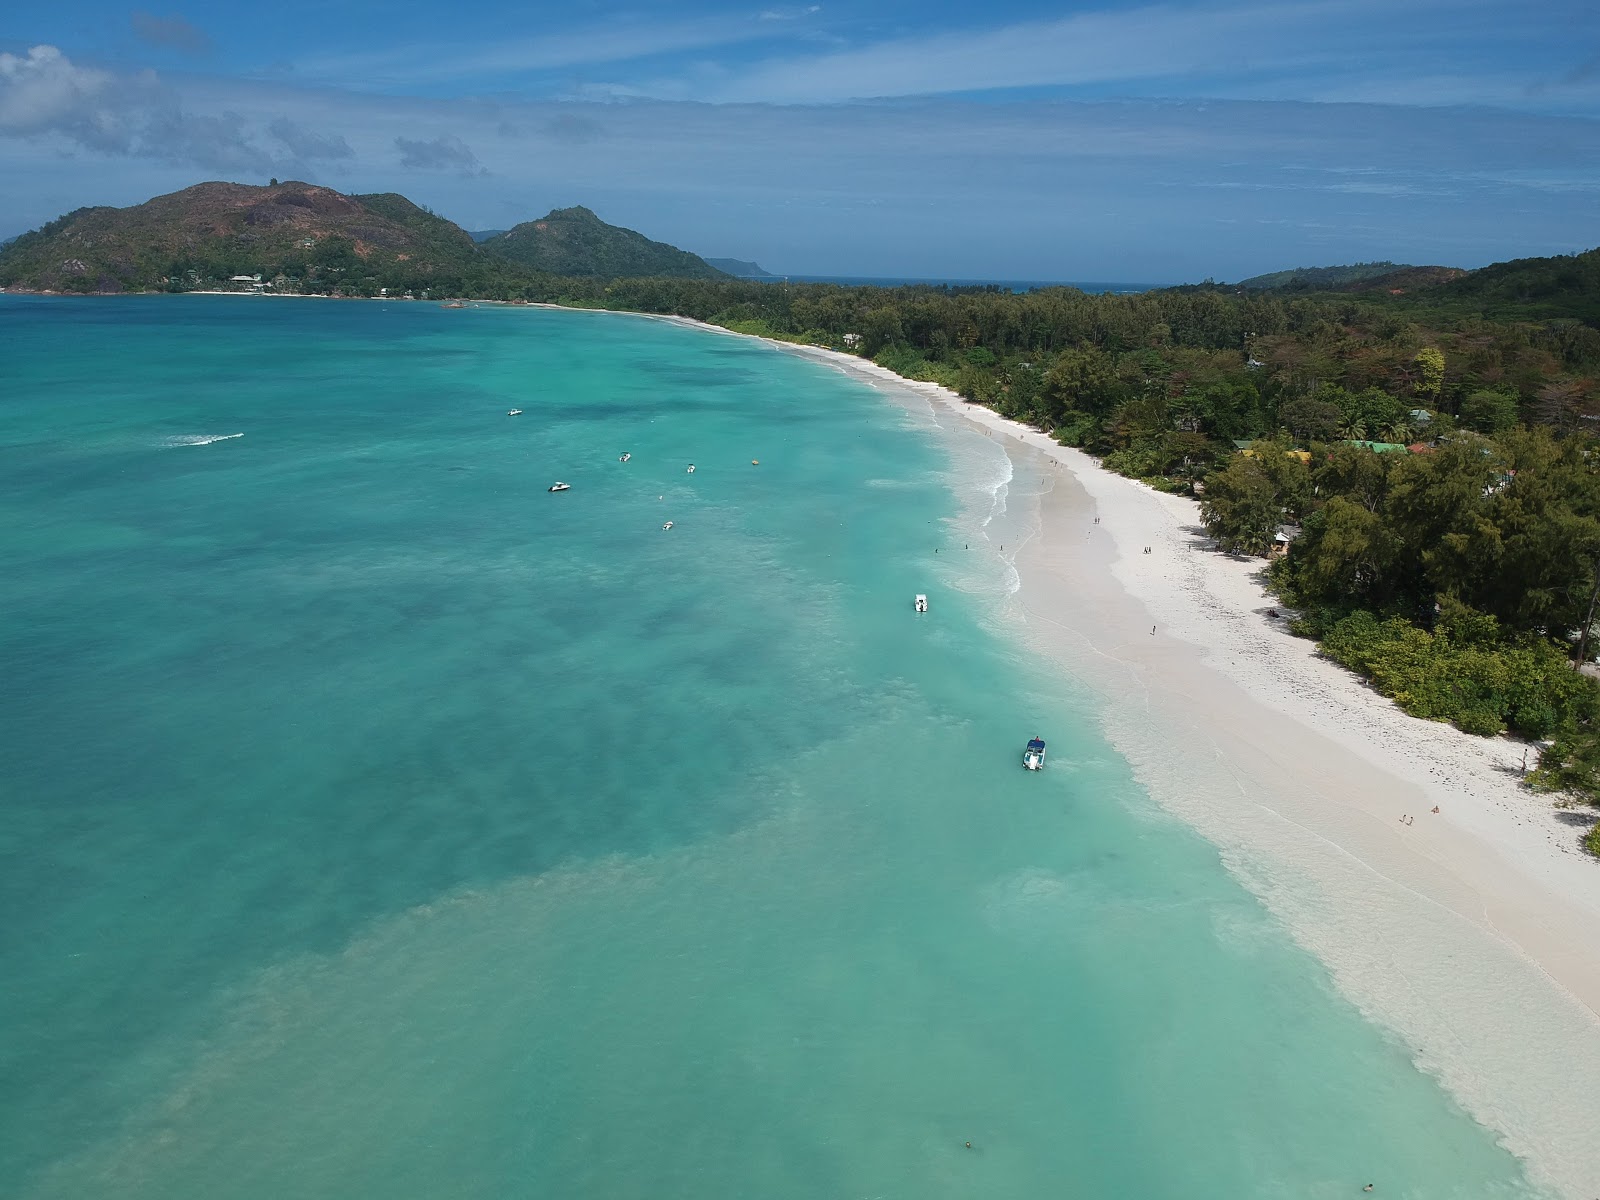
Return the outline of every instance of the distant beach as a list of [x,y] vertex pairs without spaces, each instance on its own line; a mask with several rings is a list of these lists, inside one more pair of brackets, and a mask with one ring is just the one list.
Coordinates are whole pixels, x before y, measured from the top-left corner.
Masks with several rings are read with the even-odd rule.
[[[927,399],[937,420],[965,422],[1016,456],[1047,458],[1056,485],[1039,498],[1039,534],[1013,556],[1023,585],[1014,600],[1018,636],[1102,695],[1104,731],[1158,802],[1208,836],[1231,868],[1332,971],[1341,988],[1368,1016],[1402,1037],[1421,1068],[1433,1074],[1545,1182],[1574,1197],[1590,1197],[1600,1168],[1591,1119],[1600,1073],[1600,867],[1578,845],[1583,826],[1549,798],[1520,787],[1524,745],[1412,718],[1288,631],[1286,617],[1259,577],[1265,562],[1216,554],[1199,525],[1198,504],[1108,472],[1091,457],[933,383],[907,380],[854,355],[765,339],[779,349],[828,364],[876,387],[908,390]],[[657,318],[727,334],[727,330],[682,318]]]

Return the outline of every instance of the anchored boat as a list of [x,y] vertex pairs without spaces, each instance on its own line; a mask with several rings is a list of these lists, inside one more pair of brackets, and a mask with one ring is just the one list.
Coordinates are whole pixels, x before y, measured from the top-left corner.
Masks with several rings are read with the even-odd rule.
[[1044,740],[1034,736],[1027,744],[1023,757],[1023,764],[1026,769],[1036,771],[1041,769],[1045,762],[1046,746]]
[[552,493],[570,490],[571,485],[567,483],[558,481],[550,486],[547,490]]
[[928,611],[928,597],[924,594],[916,594],[914,601],[915,611],[920,613]]

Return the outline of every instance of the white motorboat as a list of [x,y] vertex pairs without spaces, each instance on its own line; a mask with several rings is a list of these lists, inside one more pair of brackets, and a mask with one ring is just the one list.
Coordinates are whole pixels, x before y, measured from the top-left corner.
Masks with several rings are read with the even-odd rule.
[[694,464],[690,464],[687,468],[687,473],[695,473],[696,468]]
[[664,531],[672,529],[674,524],[673,522],[669,520],[663,524],[662,528]]
[[520,409],[507,410],[507,416],[517,416],[523,414],[524,410]]
[[631,458],[631,452],[625,452],[619,456],[619,462],[628,462]]
[[1023,764],[1026,769],[1034,771],[1040,770],[1044,764],[1046,751],[1045,742],[1037,737],[1033,737],[1027,744],[1023,757]]
[[552,493],[570,490],[571,485],[567,483],[558,481],[550,486],[547,490]]
[[920,613],[928,611],[928,597],[924,594],[916,594],[914,602],[915,611]]

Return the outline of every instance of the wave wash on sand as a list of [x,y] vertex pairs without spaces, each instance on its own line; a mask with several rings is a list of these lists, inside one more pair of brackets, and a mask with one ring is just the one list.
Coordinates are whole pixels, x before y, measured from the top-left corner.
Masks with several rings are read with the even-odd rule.
[[[1569,1196],[1588,1200],[1600,1185],[1600,1149],[1592,1130],[1593,1097],[1600,1095],[1600,871],[1554,804],[1519,787],[1522,746],[1410,717],[1288,631],[1258,575],[1262,564],[1215,553],[1199,525],[1198,504],[1105,471],[1093,458],[934,384],[911,381],[850,354],[771,341],[778,348],[829,364],[874,387],[924,397],[936,422],[989,435],[1016,462],[1035,455],[1048,484],[1038,496],[1037,536],[1007,553],[1021,577],[1009,614],[1018,637],[1100,695],[1103,731],[1155,799],[1215,843],[1227,865],[1328,968],[1362,1013],[1401,1038],[1416,1061],[1525,1161],[1535,1178]],[[660,318],[725,334],[726,330],[681,318]]]

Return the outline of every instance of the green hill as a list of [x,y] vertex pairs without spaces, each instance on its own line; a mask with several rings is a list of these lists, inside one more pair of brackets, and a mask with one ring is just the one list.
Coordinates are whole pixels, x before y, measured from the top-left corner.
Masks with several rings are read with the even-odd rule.
[[1575,318],[1600,327],[1600,247],[1572,255],[1522,259],[1493,264],[1471,272],[1436,289],[1431,299],[1450,304],[1471,304],[1488,313],[1514,314],[1526,318]]
[[1328,290],[1359,281],[1410,269],[1409,265],[1383,261],[1338,266],[1318,267],[1303,267],[1260,275],[1243,280],[1237,286],[1247,289],[1262,290]]
[[486,265],[466,231],[395,194],[346,195],[325,187],[293,182],[266,187],[210,181],[127,208],[82,208],[25,235],[0,251],[0,285],[83,293],[195,288],[241,275],[285,278],[308,290],[375,290],[377,286],[429,286],[433,281],[482,273]]
[[488,255],[538,271],[564,276],[726,278],[725,274],[694,255],[664,243],[655,242],[634,231],[605,223],[586,207],[556,209],[542,219],[520,224],[505,233],[484,240],[481,248]]
[[1329,289],[1344,292],[1386,292],[1397,295],[1420,289],[1435,287],[1466,276],[1468,272],[1460,268],[1435,266],[1406,266],[1387,273],[1355,279]]

